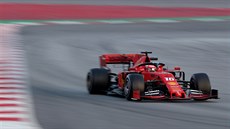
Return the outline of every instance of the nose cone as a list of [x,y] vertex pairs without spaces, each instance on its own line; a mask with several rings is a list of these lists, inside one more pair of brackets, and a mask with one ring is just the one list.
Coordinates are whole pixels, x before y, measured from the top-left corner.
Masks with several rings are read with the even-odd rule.
[[178,90],[175,95],[176,97],[180,97],[181,99],[182,95]]
[[172,92],[171,96],[172,95],[171,97],[174,98],[185,98],[186,96],[184,91],[176,91]]

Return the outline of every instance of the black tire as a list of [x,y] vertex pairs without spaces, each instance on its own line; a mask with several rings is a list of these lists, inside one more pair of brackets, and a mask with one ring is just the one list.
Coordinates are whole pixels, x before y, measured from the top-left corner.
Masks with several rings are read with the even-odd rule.
[[211,87],[208,75],[205,73],[195,73],[197,74],[193,74],[190,80],[190,88],[195,90],[199,90],[203,92],[205,94],[210,94],[211,92]]
[[109,86],[109,74],[108,70],[101,68],[95,68],[93,69],[92,69],[88,72],[86,81],[87,83],[87,87],[89,94],[101,94],[107,90]]
[[[138,74],[134,73],[136,74],[131,74],[127,75],[125,82],[124,89],[124,95],[126,99],[130,101],[131,100],[132,100],[133,95],[133,91],[135,90],[139,90],[141,94],[143,91],[144,93],[144,79],[142,75],[140,74]],[[138,101],[142,100],[140,99],[138,100],[136,101]]]

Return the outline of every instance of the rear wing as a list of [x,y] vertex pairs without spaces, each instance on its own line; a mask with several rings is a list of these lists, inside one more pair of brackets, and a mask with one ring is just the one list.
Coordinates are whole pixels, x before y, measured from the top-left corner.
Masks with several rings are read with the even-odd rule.
[[99,57],[100,61],[100,66],[102,67],[106,67],[108,63],[109,64],[129,64],[137,61],[140,57],[144,56],[146,55],[140,54],[105,54],[103,55],[102,55]]

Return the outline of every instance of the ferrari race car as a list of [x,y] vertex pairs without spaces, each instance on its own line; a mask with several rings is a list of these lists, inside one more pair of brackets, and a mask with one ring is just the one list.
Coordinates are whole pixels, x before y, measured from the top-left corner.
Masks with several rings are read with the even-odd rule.
[[[218,90],[212,89],[210,83],[208,75],[205,73],[197,73],[192,75],[190,81],[185,81],[185,72],[181,71],[180,67],[176,67],[172,70],[165,68],[165,64],[157,62],[158,58],[154,57],[148,57],[153,52],[142,52],[139,54],[105,54],[100,56],[100,68],[93,68],[88,72],[86,81],[89,94],[115,94],[123,96],[128,100],[135,100],[139,101],[143,99],[160,99],[181,100],[192,99],[197,100],[218,99]],[[115,73],[111,71],[111,67],[123,69]]]

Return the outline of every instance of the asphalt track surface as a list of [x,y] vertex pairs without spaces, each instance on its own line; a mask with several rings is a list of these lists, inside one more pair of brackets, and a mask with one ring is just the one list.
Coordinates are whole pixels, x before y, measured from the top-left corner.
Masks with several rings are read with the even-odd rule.
[[[158,129],[162,128],[179,129],[183,128],[192,129],[229,129],[230,125],[230,95],[229,91],[230,75],[229,57],[230,53],[229,35],[230,27],[229,22],[187,22],[183,23],[156,23],[144,24],[82,25],[61,25],[39,26],[24,27],[20,33],[27,55],[30,79],[35,105],[35,109],[38,120],[44,129],[138,129],[142,128],[149,129]],[[187,80],[193,73],[202,72],[206,72],[210,77],[211,83],[213,88],[219,89],[221,99],[217,100],[210,100],[206,102],[184,101],[156,101],[130,102],[122,98],[114,96],[88,95],[85,84],[85,79],[87,71],[91,68],[98,67],[98,55],[105,53],[136,53],[144,50],[153,51],[154,55],[160,58],[159,62],[163,62],[167,64],[169,69],[178,64],[187,74]]]
[[230,1],[228,0],[19,0],[0,0],[0,2],[4,2],[11,3],[9,2],[18,3],[34,3],[53,4],[79,4],[98,5],[126,5],[151,6],[173,7],[201,7],[220,8],[230,8]]

